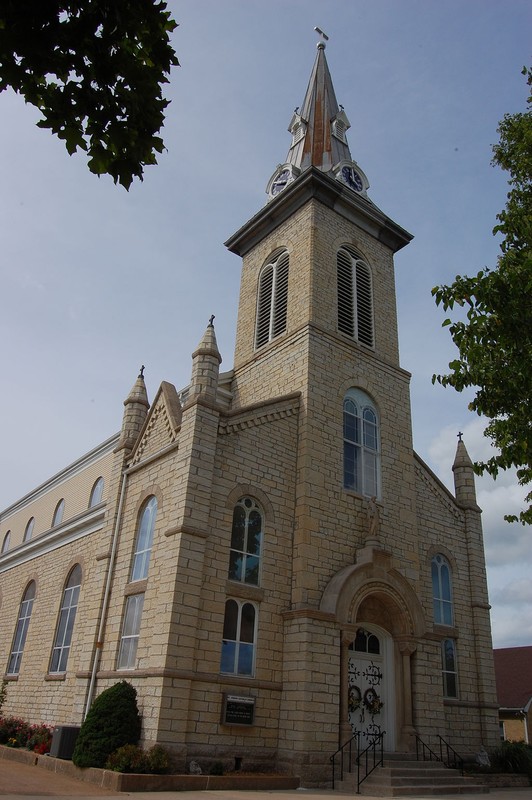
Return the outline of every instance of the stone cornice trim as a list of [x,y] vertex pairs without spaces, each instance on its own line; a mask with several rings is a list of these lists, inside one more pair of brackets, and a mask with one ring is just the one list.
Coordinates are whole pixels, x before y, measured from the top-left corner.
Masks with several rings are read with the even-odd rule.
[[283,396],[252,404],[221,416],[218,428],[219,435],[231,434],[249,428],[292,416],[298,412],[301,393],[297,392]]
[[319,621],[337,622],[335,614],[328,612],[323,612],[316,609],[302,608],[303,609],[289,610],[281,612],[281,617],[286,620],[299,619],[307,619]]
[[141,461],[135,463],[125,469],[125,474],[129,475],[151,464],[161,458],[164,457],[173,451],[179,448],[179,441],[174,441],[160,450]]
[[70,519],[65,523],[39,535],[36,538],[15,547],[0,556],[0,574],[8,570],[53,551],[102,529],[105,515],[105,504],[100,504]]
[[117,433],[49,479],[44,483],[40,485],[10,506],[3,510],[0,515],[0,521],[22,509],[30,503],[32,503],[67,480],[78,474],[99,460],[113,452],[116,445],[120,437],[120,433]]
[[184,534],[202,539],[208,539],[209,533],[203,529],[195,528],[191,526],[183,525],[179,525],[168,529],[164,532],[164,536],[168,537],[180,534]]
[[[185,670],[166,668],[155,668],[151,669],[127,670],[102,670],[97,673],[97,679],[117,678],[124,679],[128,677],[135,678],[171,678],[203,683],[233,686],[241,686],[247,688],[264,689],[281,692],[283,687],[282,682],[266,681],[250,677],[225,675],[214,673],[195,672],[191,670]],[[90,678],[90,672],[78,672],[75,678]]]

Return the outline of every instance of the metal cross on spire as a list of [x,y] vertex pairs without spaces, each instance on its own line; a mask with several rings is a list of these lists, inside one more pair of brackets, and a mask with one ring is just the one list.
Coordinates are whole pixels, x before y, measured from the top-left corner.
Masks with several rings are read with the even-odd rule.
[[462,440],[463,432],[459,431],[457,435],[458,438],[461,443]]
[[321,37],[321,41],[318,44],[318,46],[322,46],[324,49],[325,45],[325,42],[329,40],[329,37],[320,28],[316,26],[314,29],[319,35]]

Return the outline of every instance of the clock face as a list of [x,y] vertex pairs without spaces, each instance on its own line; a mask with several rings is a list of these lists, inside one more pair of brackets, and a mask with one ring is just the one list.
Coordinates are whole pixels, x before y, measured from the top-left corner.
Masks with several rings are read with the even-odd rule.
[[275,195],[284,189],[288,182],[290,182],[292,178],[290,170],[284,168],[279,174],[273,183],[271,189],[271,194]]
[[353,167],[345,166],[342,169],[342,177],[344,181],[349,187],[355,191],[360,192],[363,190],[363,182],[361,177],[357,171]]

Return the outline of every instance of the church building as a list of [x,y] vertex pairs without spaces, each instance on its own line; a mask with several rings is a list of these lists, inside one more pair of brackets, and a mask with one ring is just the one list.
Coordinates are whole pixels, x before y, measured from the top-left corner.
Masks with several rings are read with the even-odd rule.
[[125,401],[121,431],[0,513],[0,665],[8,685],[4,713],[56,725],[80,725],[97,694],[122,679],[134,684],[142,717],[142,745],[158,743],[171,750],[180,770],[196,760],[205,771],[217,760],[227,768],[270,770],[300,776],[303,786],[327,785],[331,775],[330,755],[356,734],[362,748],[381,739],[386,753],[416,752],[416,736],[433,749],[440,736],[463,756],[498,746],[498,718],[480,507],[476,503],[473,467],[463,441],[457,441],[453,495],[413,450],[408,374],[399,362],[393,255],[413,237],[371,201],[367,176],[349,151],[347,114],[337,100],[321,42],[303,102],[291,117],[289,154],[268,181],[268,202],[225,243],[243,262],[233,369],[223,373],[212,318],[192,354],[191,383],[182,390],[164,381],[150,403],[141,371]]

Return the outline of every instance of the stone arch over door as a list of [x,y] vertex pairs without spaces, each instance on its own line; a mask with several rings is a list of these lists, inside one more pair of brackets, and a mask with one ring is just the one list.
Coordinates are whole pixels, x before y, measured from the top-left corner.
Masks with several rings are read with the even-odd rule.
[[325,588],[320,606],[321,611],[333,615],[341,632],[341,650],[339,744],[344,744],[352,735],[348,706],[349,678],[349,648],[355,640],[359,629],[381,632],[382,638],[386,643],[388,663],[388,679],[393,682],[385,691],[393,706],[388,710],[387,717],[389,749],[405,752],[414,748],[413,733],[411,659],[416,650],[418,638],[423,634],[425,627],[423,611],[413,587],[392,565],[391,555],[375,548],[365,548],[361,554],[365,561],[348,566],[336,573]]

